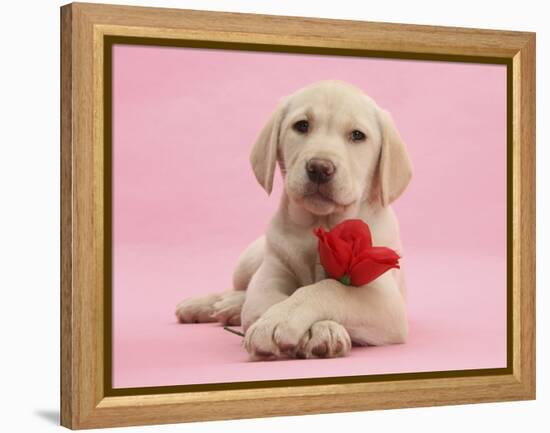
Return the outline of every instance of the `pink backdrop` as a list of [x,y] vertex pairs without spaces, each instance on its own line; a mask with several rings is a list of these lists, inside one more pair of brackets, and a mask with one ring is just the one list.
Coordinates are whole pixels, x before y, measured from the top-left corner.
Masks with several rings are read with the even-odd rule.
[[[504,367],[506,363],[506,245],[505,232],[506,71],[504,66],[452,63],[132,46],[114,46],[113,63],[113,371],[114,387],[148,386],[404,372]],[[178,325],[173,314],[176,303],[187,296],[229,289],[233,264],[241,250],[264,230],[278,202],[281,186],[280,178],[270,198],[256,183],[248,164],[248,151],[280,97],[320,79],[342,79],[358,86],[391,112],[408,147],[415,168],[411,186],[395,205],[400,222],[406,257],[409,298],[410,340],[402,346],[356,348],[348,359],[248,363],[240,337],[227,333],[216,324]]]

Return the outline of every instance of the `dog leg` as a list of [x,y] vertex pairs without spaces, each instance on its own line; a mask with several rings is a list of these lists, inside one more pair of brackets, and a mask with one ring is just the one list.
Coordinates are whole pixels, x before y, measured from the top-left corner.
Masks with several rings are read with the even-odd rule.
[[251,326],[247,329],[245,337],[245,347],[253,359],[264,358],[277,358],[285,356],[295,356],[299,351],[300,343],[316,322],[328,320],[341,324],[348,332],[352,341],[362,344],[380,345],[405,342],[407,332],[407,325],[405,303],[394,278],[389,274],[385,274],[366,286],[360,287],[346,286],[335,280],[327,279],[299,289],[287,299],[271,307]]
[[245,331],[265,313],[269,309],[273,306],[287,299],[296,289],[297,283],[276,258],[270,256],[265,258],[262,264],[251,280],[246,293],[246,297],[241,316],[241,322]]

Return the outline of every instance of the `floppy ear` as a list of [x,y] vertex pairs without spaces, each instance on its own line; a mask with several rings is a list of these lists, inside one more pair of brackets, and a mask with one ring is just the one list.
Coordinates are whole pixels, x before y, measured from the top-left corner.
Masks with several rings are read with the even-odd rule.
[[406,188],[412,176],[412,166],[405,146],[396,128],[390,113],[384,110],[380,110],[380,115],[382,130],[382,143],[379,167],[379,174],[380,196],[383,207],[387,206],[399,197]]
[[267,193],[270,194],[272,190],[275,167],[276,167],[280,126],[283,114],[282,104],[274,111],[266,125],[262,129],[251,151],[250,160],[251,166],[257,180]]

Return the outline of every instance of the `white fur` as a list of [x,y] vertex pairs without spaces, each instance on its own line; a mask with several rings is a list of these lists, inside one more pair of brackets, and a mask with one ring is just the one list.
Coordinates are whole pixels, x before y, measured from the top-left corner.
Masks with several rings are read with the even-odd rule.
[[[360,218],[370,225],[374,245],[388,246],[402,253],[397,220],[389,205],[404,191],[411,177],[412,168],[404,145],[389,114],[379,108],[373,100],[351,85],[335,81],[323,81],[309,86],[284,99],[263,129],[251,153],[251,164],[258,182],[270,194],[277,160],[281,167],[285,184],[279,207],[265,235],[253,243],[241,256],[233,280],[236,291],[190,299],[179,304],[176,313],[181,322],[208,321],[217,320],[223,323],[242,324],[246,332],[244,344],[252,359],[274,359],[282,357],[328,357],[343,356],[350,352],[351,343],[378,345],[404,342],[407,335],[404,279],[402,270],[389,271],[365,286],[351,287],[327,278],[319,262],[316,237],[311,233],[315,227],[323,226],[328,230],[345,219]],[[337,167],[334,176],[328,183],[318,185],[309,181],[305,165],[310,158],[327,158]],[[291,127],[299,120],[308,120],[311,129],[304,135]],[[365,132],[367,140],[353,143],[349,134],[355,129]]]

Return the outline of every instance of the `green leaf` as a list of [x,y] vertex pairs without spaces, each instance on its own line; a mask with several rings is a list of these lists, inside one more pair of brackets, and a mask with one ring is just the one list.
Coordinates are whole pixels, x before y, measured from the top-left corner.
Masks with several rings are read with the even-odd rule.
[[349,286],[351,285],[351,277],[348,275],[343,275],[345,276],[341,277],[339,281],[343,284]]

